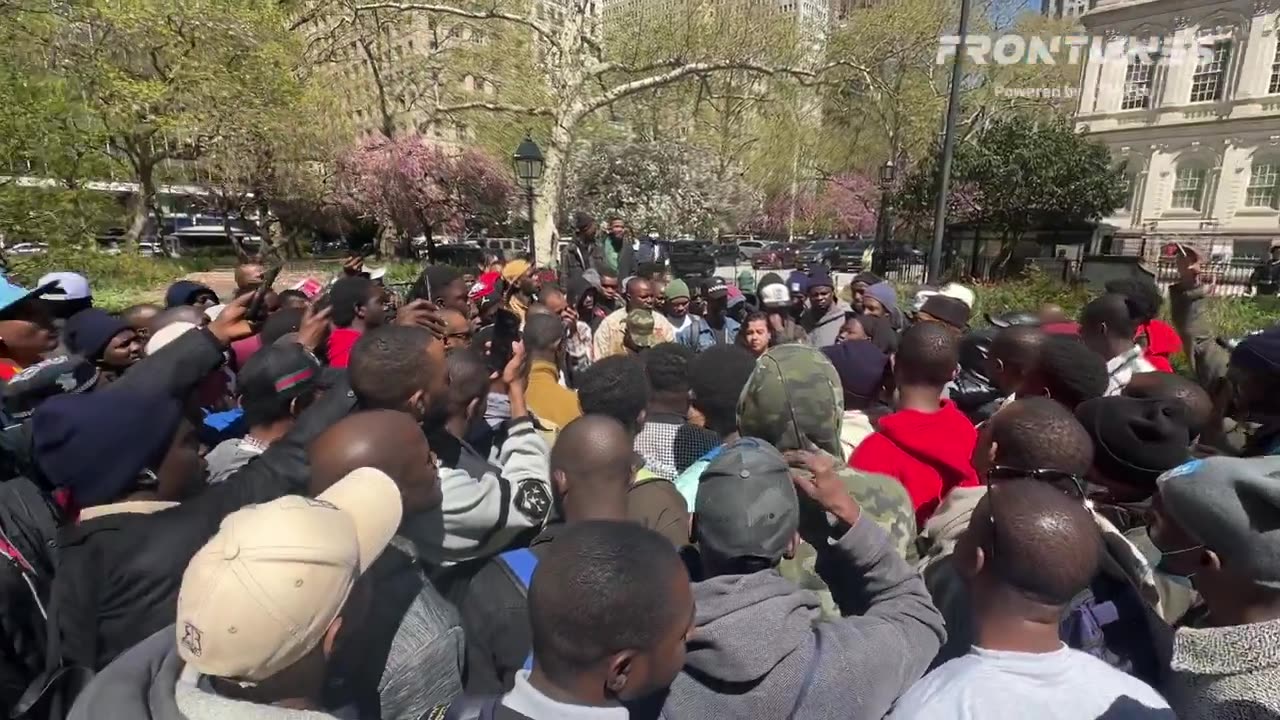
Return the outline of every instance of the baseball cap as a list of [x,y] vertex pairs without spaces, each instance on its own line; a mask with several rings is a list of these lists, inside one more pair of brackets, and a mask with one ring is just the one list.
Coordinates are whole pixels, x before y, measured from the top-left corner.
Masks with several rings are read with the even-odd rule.
[[528,261],[517,259],[508,262],[504,265],[501,274],[502,279],[509,284],[514,283],[521,279],[532,267]]
[[501,279],[500,273],[496,271],[482,273],[471,286],[468,293],[469,300],[474,302],[482,300],[494,294]]
[[400,492],[390,476],[368,467],[353,471],[317,497],[287,496],[268,503],[248,506],[224,518],[216,535],[192,558],[184,573],[177,603],[176,637],[180,658],[201,673],[253,685],[284,671],[316,647],[342,610],[357,579],[381,553],[399,528],[403,510]]
[[760,288],[758,292],[759,299],[762,306],[768,308],[785,308],[791,306],[791,295],[787,286],[781,283],[774,283]]
[[46,400],[57,395],[84,393],[94,388],[99,378],[99,371],[90,361],[78,355],[68,355],[48,359],[25,369],[16,375],[3,388],[3,401],[5,412],[13,419],[21,420],[30,417],[36,408]]
[[708,297],[721,298],[726,297],[729,292],[729,287],[725,279],[717,276],[711,279],[706,286],[706,293]]
[[968,324],[970,313],[969,307],[960,300],[946,295],[936,294],[924,301],[920,310],[949,325],[959,329],[964,329]]
[[308,350],[295,343],[281,343],[264,347],[249,357],[236,378],[237,388],[242,397],[242,404],[252,405],[257,402],[272,402],[277,398],[288,400],[307,394],[316,387],[321,371],[320,363]]
[[57,301],[66,301],[87,299],[91,297],[91,293],[87,279],[82,275],[71,272],[54,272],[42,276],[37,283],[38,287],[52,286],[47,293],[47,299]]
[[165,326],[152,334],[144,348],[146,356],[152,355],[184,334],[189,331],[198,329],[194,323],[178,321]]
[[7,276],[0,275],[0,313],[16,304],[30,297],[38,297],[48,294],[54,285],[38,285],[34,290],[28,290],[11,282]]
[[786,461],[773,446],[760,439],[747,437],[726,445],[701,474],[695,505],[696,526],[700,549],[726,559],[753,558],[776,561],[782,558],[799,527],[799,503]]
[[644,309],[636,309],[628,312],[625,319],[625,328],[633,344],[639,347],[651,347],[657,344],[655,333],[655,321],[652,311]]

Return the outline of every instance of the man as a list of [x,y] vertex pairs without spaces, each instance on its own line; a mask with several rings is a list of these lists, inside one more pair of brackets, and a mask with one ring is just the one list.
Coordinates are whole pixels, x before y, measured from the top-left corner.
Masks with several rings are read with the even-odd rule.
[[1172,674],[1163,690],[1180,717],[1236,717],[1259,720],[1280,715],[1280,699],[1274,691],[1280,666],[1275,639],[1280,629],[1277,595],[1280,584],[1276,526],[1272,520],[1280,510],[1280,462],[1273,458],[1240,459],[1210,458],[1175,469],[1161,478],[1150,535],[1162,554],[1160,564],[1166,572],[1188,578],[1206,604],[1207,618],[1178,627],[1173,645]]
[[939,323],[919,323],[904,333],[892,368],[898,396],[897,411],[880,419],[876,432],[864,439],[848,460],[851,467],[892,477],[902,483],[910,495],[919,525],[923,526],[943,498],[953,488],[979,485],[970,462],[977,438],[975,427],[951,401],[942,399],[943,388],[955,377],[958,361],[958,340],[956,334]]
[[991,342],[990,352],[986,364],[986,371],[992,382],[1000,393],[1007,398],[1015,397],[1026,381],[1035,371],[1038,364],[1041,345],[1047,336],[1039,328],[1025,325],[1015,325],[999,329]]
[[1135,325],[1129,299],[1122,295],[1106,294],[1095,299],[1085,306],[1080,315],[1081,337],[1084,344],[1105,360],[1108,378],[1107,396],[1120,395],[1134,373],[1155,372],[1155,367],[1143,357],[1143,348],[1134,343]]
[[644,353],[659,343],[656,337],[656,317],[652,310],[637,309],[628,312],[625,321],[622,344],[625,351],[631,354],[638,355]]
[[73,272],[56,272],[46,274],[37,281],[36,287],[50,287],[48,293],[40,298],[59,329],[64,322],[74,315],[93,306],[93,299],[88,281],[84,276]]
[[[790,344],[771,348],[758,361],[738,401],[738,430],[741,435],[760,438],[783,452],[808,449],[814,447],[838,460],[842,455],[840,437],[842,428],[841,383],[835,369],[818,349],[806,345]],[[905,488],[894,478],[858,471],[839,462],[836,472],[850,495],[868,516],[887,531],[897,552],[911,561],[915,556],[916,525],[910,498]],[[839,614],[830,592],[814,569],[815,550],[806,543],[799,548],[795,559],[782,562],[781,570],[784,576],[801,586],[817,592],[822,599],[825,614],[830,617]]]
[[40,299],[49,292],[50,287],[39,287],[31,291],[12,284],[6,277],[0,277],[0,381],[8,381],[24,369],[41,361],[46,353],[54,351],[58,344],[58,338],[54,328],[53,319]]
[[791,316],[792,306],[791,293],[776,273],[769,273],[761,278],[758,295],[759,306],[766,313],[775,344],[790,343],[808,343],[808,337],[805,331]]
[[265,273],[265,267],[258,261],[247,261],[236,264],[233,275],[237,296],[250,291],[256,290],[262,283]]
[[187,280],[179,280],[170,285],[165,294],[165,302],[166,308],[174,308],[180,306],[192,306],[202,312],[207,309],[219,304],[218,296],[212,289],[198,282]]
[[[633,442],[645,425],[650,389],[644,366],[639,357],[615,356],[596,363],[582,376],[578,391],[583,413],[603,415],[616,419],[626,428]],[[628,495],[628,518],[658,532],[678,548],[688,544],[690,528],[688,506],[672,483],[659,477],[650,469],[639,467]]]
[[627,500],[633,475],[630,433],[614,419],[599,415],[586,415],[566,425],[559,434],[549,462],[561,522],[547,525],[532,541],[528,549],[504,554],[485,563],[470,580],[449,593],[462,614],[467,644],[466,691],[471,694],[496,694],[512,689],[517,672],[528,664],[532,643],[524,579],[512,573],[523,559],[535,565],[565,529],[575,523],[591,520],[627,520]]
[[580,277],[587,271],[606,264],[603,243],[597,242],[598,228],[595,220],[591,215],[584,212],[576,212],[573,217],[574,234],[572,242],[565,248],[560,260],[559,267],[567,282]]
[[193,557],[182,578],[175,625],[152,635],[102,672],[80,696],[69,717],[77,720],[105,717],[174,718],[201,720],[225,717],[269,717],[304,720],[339,717],[326,710],[323,696],[327,671],[337,647],[360,627],[371,598],[361,575],[370,568],[394,535],[401,516],[400,492],[390,478],[376,470],[362,468],[312,500],[293,495],[241,510],[225,518],[218,533]]
[[603,240],[603,260],[604,264],[615,269],[618,278],[625,278],[637,274],[639,269],[639,261],[637,257],[638,242],[628,240],[628,230],[622,218],[615,215],[608,217],[606,235]]
[[674,483],[690,508],[694,506],[701,474],[726,444],[738,437],[737,408],[739,398],[755,368],[755,357],[748,351],[736,345],[717,345],[696,355],[689,365],[690,402],[694,411],[701,416],[703,427],[718,436],[719,443],[677,476]]
[[517,315],[523,323],[529,306],[533,302],[538,290],[538,282],[534,274],[532,265],[526,260],[519,259],[508,262],[503,268],[501,276],[506,288],[505,308]]
[[305,311],[311,304],[310,299],[306,293],[297,289],[287,289],[280,292],[278,296],[281,310]]
[[[374,601],[358,633],[340,645],[331,672],[342,679],[341,689],[330,697],[344,705],[354,705],[362,716],[379,717],[385,720],[417,720],[430,708],[460,693],[464,646],[463,629],[457,612],[435,589],[425,575],[413,543],[398,529],[386,550],[367,571],[365,579]],[[360,412],[343,419],[313,441],[309,449],[312,474],[307,494],[318,498],[352,473],[368,467],[387,474],[398,487],[403,507],[400,529],[411,517],[437,509],[443,499],[432,450],[417,423],[407,413],[381,410]]]
[[528,407],[538,419],[554,423],[557,428],[562,428],[581,415],[577,393],[561,385],[559,381],[560,370],[564,357],[565,334],[561,319],[555,315],[536,314],[528,317],[523,334],[525,348],[530,361],[527,394]]
[[1073,411],[1080,403],[1106,394],[1109,382],[1107,365],[1100,355],[1092,351],[1074,336],[1049,334],[1041,343],[1034,371],[1026,375],[1017,393],[1019,397],[1030,396],[1043,396],[1051,398]]
[[855,313],[861,314],[864,309],[862,300],[867,289],[872,286],[883,282],[884,279],[873,273],[864,271],[854,276],[850,284],[851,308]]
[[104,381],[109,382],[119,377],[141,358],[142,344],[134,330],[122,319],[97,308],[87,308],[68,319],[63,326],[61,336],[68,351],[94,362],[102,372]]
[[1256,296],[1273,296],[1280,292],[1280,244],[1273,244],[1269,251],[1269,260],[1256,266],[1249,280],[1250,287]]
[[808,276],[804,271],[796,270],[790,273],[787,280],[787,284],[791,299],[791,319],[798,323],[802,320],[807,304]]
[[707,312],[705,320],[712,331],[714,341],[718,345],[734,344],[740,329],[740,322],[729,315],[729,288],[722,278],[713,278],[707,289]]
[[210,483],[224,482],[242,467],[259,456],[273,443],[284,437],[293,426],[297,418],[313,401],[318,388],[322,368],[313,355],[295,342],[267,346],[252,356],[237,375],[236,391],[248,430],[244,437],[224,440],[206,455]]
[[[512,419],[496,457],[497,472],[486,462],[478,466],[461,462],[454,468],[442,463],[439,473],[445,499],[439,510],[408,518],[401,534],[413,541],[424,562],[431,565],[450,564],[491,555],[511,543],[520,532],[543,524],[550,509],[551,493],[547,468],[548,447],[538,434],[526,407],[523,374],[523,350],[517,343],[513,357],[499,377],[510,398]],[[443,347],[424,328],[386,325],[362,336],[353,350],[349,373],[355,398],[363,409],[388,409],[408,412],[422,422],[430,438],[436,438],[450,420],[449,383]]]
[[[693,586],[698,612],[684,671],[674,680],[663,709],[666,717],[882,717],[905,689],[925,672],[944,635],[943,624],[918,575],[892,547],[887,534],[849,497],[830,457],[798,453],[797,460],[810,474],[793,476],[779,451],[749,436],[729,444],[704,472],[696,506],[697,536],[703,578]],[[822,623],[819,598],[780,575],[778,563],[794,554],[800,535],[818,552],[816,567],[828,584],[843,617]],[[803,512],[797,498],[797,487],[807,496]]]
[[600,296],[597,302],[608,314],[626,306],[620,283],[620,275],[616,268],[606,265],[594,270],[598,276]]
[[330,292],[333,328],[328,336],[327,357],[330,367],[341,368],[348,367],[354,346],[363,334],[382,325],[386,317],[382,300],[382,289],[367,277],[357,275],[340,278],[333,286]]
[[540,294],[541,300],[549,310],[560,318],[564,326],[565,373],[571,387],[576,375],[586,369],[594,360],[593,334],[589,324],[580,320],[578,313],[564,290],[555,286],[544,286]]
[[[623,704],[643,699],[671,684],[685,658],[685,643],[695,615],[688,574],[678,555],[655,533],[628,522],[612,520],[588,520],[568,526],[540,558],[527,595],[534,653],[530,669],[517,672],[512,689],[500,698],[460,698],[446,716],[545,720],[615,720],[629,716]],[[445,708],[437,708],[431,718],[446,717]]]
[[715,342],[710,326],[700,317],[689,312],[691,299],[691,295],[688,284],[683,279],[675,279],[665,288],[665,305],[664,312],[674,328],[677,342],[696,351],[701,351],[713,346]]
[[139,338],[144,344],[150,337],[152,322],[164,309],[157,305],[149,303],[142,303],[128,307],[121,311],[120,316],[137,334]]
[[1160,400],[1176,404],[1182,408],[1193,443],[1210,422],[1213,414],[1213,401],[1205,390],[1193,380],[1182,375],[1157,371],[1149,373],[1140,373],[1133,375],[1121,396],[1126,397],[1153,400]]
[[445,325],[444,345],[445,351],[470,348],[474,334],[471,322],[463,313],[453,309],[445,308],[439,314]]
[[800,324],[808,334],[810,343],[819,348],[836,343],[846,314],[850,311],[850,307],[842,301],[837,301],[834,292],[834,282],[827,267],[816,265],[808,273],[808,292],[809,307]]
[[452,310],[467,316],[471,310],[468,298],[469,287],[458,272],[451,267],[439,265],[425,267],[414,284],[410,299],[426,299],[442,309]]
[[1143,400],[1118,396],[1094,399],[1081,404],[1076,411],[1076,416],[1091,437],[1095,448],[1094,462],[1087,475],[1094,510],[1104,516],[1123,533],[1147,525],[1157,479],[1161,474],[1191,460],[1191,436],[1186,415],[1181,405],[1159,400]]
[[613,355],[624,354],[627,349],[624,343],[627,323],[631,312],[637,310],[647,310],[652,317],[654,336],[657,342],[675,342],[675,329],[668,320],[660,315],[652,315],[655,299],[651,282],[641,278],[630,278],[627,283],[626,307],[611,313],[604,319],[596,330],[593,340],[596,360]]
[[1064,611],[1096,574],[1104,543],[1087,510],[1079,502],[1043,483],[1024,480],[997,484],[983,497],[956,549],[955,560],[968,582],[974,610],[975,644],[969,654],[936,669],[900,698],[891,717],[903,720],[946,717],[1088,719],[1120,717],[1174,720],[1166,702],[1149,686],[1087,654],[1067,647],[1059,638],[1059,623]]
[[843,391],[843,425],[840,439],[844,453],[842,459],[847,461],[864,441],[875,432],[875,422],[893,411],[883,401],[887,377],[891,370],[889,356],[882,352],[869,340],[851,340],[821,349],[837,371]]
[[642,357],[650,389],[649,401],[646,409],[644,426],[636,436],[634,450],[645,460],[645,469],[662,479],[672,481],[702,456],[720,443],[719,437],[713,432],[689,423],[687,419],[690,405],[689,367],[695,356],[694,351],[677,343],[665,343],[654,347]]
[[970,308],[962,300],[939,294],[935,294],[926,300],[917,315],[917,322],[935,322],[942,323],[958,335],[967,329],[970,315]]
[[1127,297],[1135,325],[1135,342],[1143,348],[1143,355],[1159,372],[1173,373],[1172,359],[1183,352],[1183,342],[1177,330],[1171,325],[1158,318],[1164,297],[1154,281],[1148,278],[1129,277],[1113,279],[1105,284],[1105,292],[1121,294]]

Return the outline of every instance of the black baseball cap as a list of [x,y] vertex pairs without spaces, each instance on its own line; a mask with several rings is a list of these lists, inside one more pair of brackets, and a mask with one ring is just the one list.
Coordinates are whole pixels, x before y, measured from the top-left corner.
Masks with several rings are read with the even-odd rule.
[[312,353],[296,343],[279,343],[262,348],[248,359],[237,376],[237,390],[241,397],[241,405],[247,409],[256,403],[275,403],[281,400],[287,401],[307,395],[319,387],[322,370],[321,364]]
[[696,527],[700,549],[726,559],[755,558],[776,562],[783,557],[799,526],[799,502],[786,460],[773,446],[761,439],[746,437],[726,445],[705,469],[700,479],[695,505]]

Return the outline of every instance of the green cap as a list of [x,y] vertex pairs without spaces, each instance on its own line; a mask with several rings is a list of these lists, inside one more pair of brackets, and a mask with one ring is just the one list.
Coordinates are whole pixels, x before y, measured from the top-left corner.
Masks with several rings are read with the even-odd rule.
[[655,321],[652,311],[644,309],[636,309],[628,312],[625,321],[625,329],[633,344],[637,347],[651,347],[657,344],[655,333]]
[[681,279],[675,279],[668,284],[665,289],[664,296],[667,300],[683,297],[684,298],[690,298],[691,294],[687,283]]
[[745,293],[750,293],[755,291],[756,287],[756,278],[754,272],[746,270],[742,270],[737,277],[737,285],[740,290]]

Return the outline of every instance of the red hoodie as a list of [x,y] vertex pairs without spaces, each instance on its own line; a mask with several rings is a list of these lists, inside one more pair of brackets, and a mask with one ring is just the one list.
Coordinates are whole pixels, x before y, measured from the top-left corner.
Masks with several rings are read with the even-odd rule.
[[1153,319],[1148,323],[1139,327],[1136,334],[1135,341],[1139,340],[1145,335],[1146,339],[1144,356],[1159,372],[1173,372],[1171,361],[1173,356],[1181,352],[1183,348],[1183,342],[1175,329],[1167,323],[1157,319]]
[[917,515],[918,526],[922,528],[944,496],[953,488],[959,486],[976,486],[980,483],[970,462],[977,438],[977,431],[971,421],[949,400],[943,400],[940,411],[929,413],[912,410],[902,410],[883,417],[879,422],[877,431],[865,439],[850,456],[849,465],[854,469],[896,477],[908,491]]

